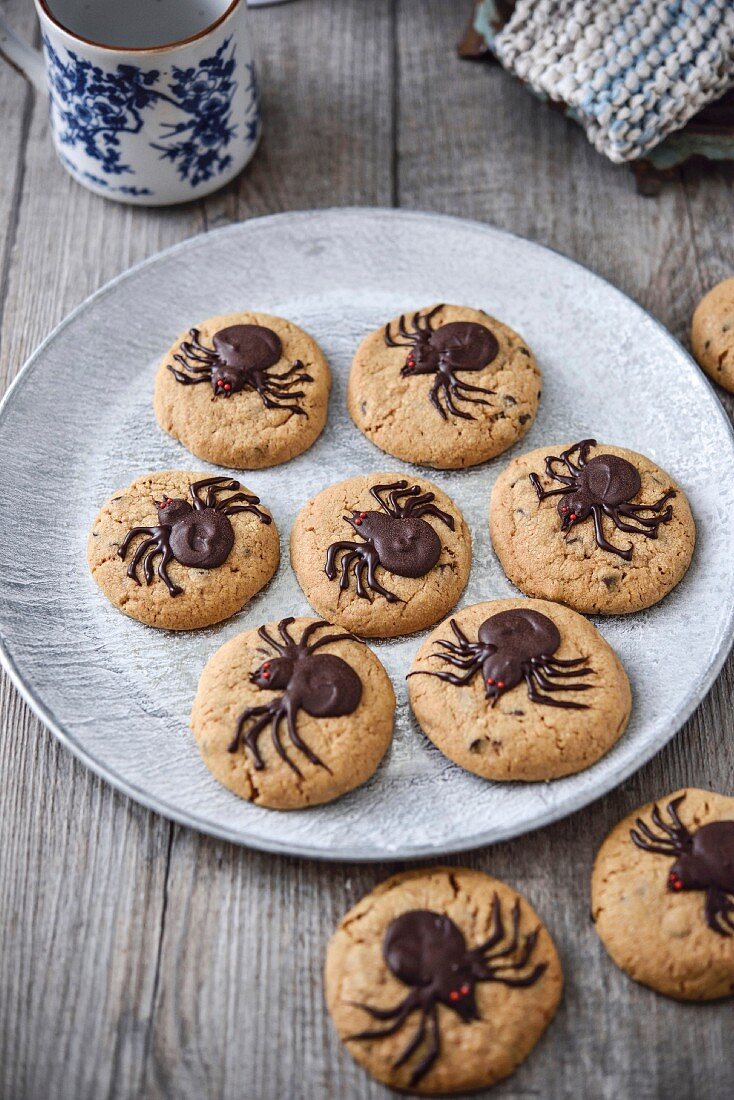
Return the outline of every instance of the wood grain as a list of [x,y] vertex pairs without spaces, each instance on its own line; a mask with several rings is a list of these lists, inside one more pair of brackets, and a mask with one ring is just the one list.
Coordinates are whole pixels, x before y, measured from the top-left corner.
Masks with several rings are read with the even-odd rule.
[[[496,67],[457,63],[451,49],[469,5],[440,0],[303,0],[253,13],[265,95],[265,139],[253,163],[237,181],[203,203],[160,211],[125,209],[88,194],[69,179],[51,154],[44,107],[9,68],[0,69],[1,146],[0,215],[7,228],[0,250],[0,387],[8,384],[32,349],[70,309],[115,273],[166,245],[221,224],[279,210],[343,204],[397,204],[474,217],[534,238],[580,260],[634,296],[682,339],[699,294],[734,268],[731,172],[721,169],[687,169],[655,200],[637,197],[630,174],[597,156],[571,122],[539,103]],[[321,970],[325,943],[340,914],[396,866],[336,866],[270,857],[210,840],[151,815],[96,779],[55,743],[4,678],[0,687],[2,797],[0,806],[0,1097],[4,1100],[131,1098],[266,1100],[372,1099],[389,1095],[357,1069],[336,1041],[322,1005]],[[568,981],[560,1015],[532,1058],[493,1097],[689,1098],[717,1100],[734,1092],[730,1005],[687,1006],[670,1003],[631,983],[608,961],[588,919],[588,878],[595,851],[609,827],[636,805],[686,783],[734,791],[734,740],[731,736],[734,665],[730,661],[706,701],[667,748],[621,788],[585,811],[540,833],[457,859],[505,878],[530,896],[557,939]],[[30,34],[34,23],[26,0],[12,0],[4,6],[18,28]]]

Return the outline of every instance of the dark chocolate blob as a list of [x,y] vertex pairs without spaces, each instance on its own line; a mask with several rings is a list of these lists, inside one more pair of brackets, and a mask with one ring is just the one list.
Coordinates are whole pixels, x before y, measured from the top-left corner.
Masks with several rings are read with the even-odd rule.
[[[529,477],[540,501],[555,495],[561,496],[557,508],[561,521],[561,530],[567,532],[575,525],[589,518],[593,518],[596,542],[600,549],[613,553],[628,561],[632,559],[633,547],[619,548],[608,541],[603,532],[603,516],[608,517],[619,530],[653,539],[657,538],[660,525],[669,522],[672,516],[672,506],[663,506],[676,495],[671,489],[650,505],[630,503],[640,491],[641,481],[638,470],[624,458],[608,454],[601,454],[589,459],[590,448],[597,445],[595,439],[586,439],[556,456],[546,456],[546,477],[561,483],[561,488],[543,490],[537,474],[531,473]],[[577,452],[576,461],[571,457]]]
[[[169,497],[156,503],[159,525],[154,527],[135,527],[128,532],[118,550],[118,555],[124,560],[132,540],[142,535],[144,540],[139,543],[127,569],[127,575],[140,585],[137,570],[140,565],[147,585],[153,581],[153,560],[159,555],[157,573],[166,585],[171,596],[178,596],[183,590],[171,581],[167,568],[169,562],[173,559],[186,566],[203,569],[217,568],[225,562],[234,544],[234,531],[228,516],[241,512],[251,512],[267,525],[272,519],[257,507],[260,498],[243,491],[239,482],[227,477],[211,477],[191,484],[189,488],[191,501]],[[217,501],[217,495],[222,492],[231,493],[227,498]],[[199,495],[204,489],[206,493],[204,499]]]
[[377,1008],[364,1004],[358,1006],[387,1026],[366,1030],[348,1038],[352,1040],[377,1039],[391,1035],[404,1025],[412,1011],[420,1012],[418,1028],[393,1066],[397,1069],[415,1055],[423,1045],[424,1049],[410,1076],[410,1087],[417,1085],[430,1069],[440,1052],[437,1004],[453,1010],[466,1025],[480,1018],[475,995],[476,983],[496,982],[513,987],[527,987],[538,981],[548,965],[544,962],[529,967],[539,930],[520,936],[520,904],[518,898],[513,906],[510,931],[506,930],[499,899],[495,893],[492,909],[492,930],[488,938],[475,948],[468,949],[462,931],[447,915],[429,910],[410,910],[395,918],[388,927],[383,942],[383,956],[390,971],[411,990],[394,1008]]
[[686,799],[684,794],[667,804],[668,822],[664,821],[656,804],[651,814],[652,824],[658,829],[657,833],[640,818],[636,819],[636,828],[630,831],[631,838],[638,847],[646,851],[675,858],[668,875],[668,889],[675,892],[693,890],[705,891],[704,911],[707,924],[714,932],[727,937],[734,933],[734,820],[714,821],[691,831],[681,821],[677,808]]
[[494,705],[501,695],[525,680],[529,699],[535,703],[570,709],[588,709],[587,704],[555,698],[546,693],[587,691],[594,685],[577,682],[575,678],[593,674],[593,669],[583,666],[586,658],[560,660],[553,656],[562,642],[557,626],[546,615],[530,609],[510,609],[491,616],[480,625],[476,642],[471,642],[453,618],[450,623],[455,640],[439,639],[436,644],[442,648],[431,655],[457,668],[458,672],[420,670],[409,675],[430,675],[457,686],[466,686],[481,671],[486,697]]
[[257,391],[265,408],[283,408],[298,414],[308,415],[296,402],[305,396],[305,391],[292,388],[302,383],[313,381],[300,360],[296,360],[289,369],[277,374],[271,370],[279,361],[283,353],[281,338],[271,329],[262,325],[245,324],[230,326],[214,334],[212,349],[202,343],[199,331],[193,327],[189,333],[189,339],[181,343],[179,352],[173,357],[182,370],[169,364],[168,368],[180,384],[188,385],[210,382],[216,397],[229,397],[244,390]]
[[276,655],[262,663],[251,675],[251,682],[262,689],[283,692],[279,697],[261,705],[247,708],[238,718],[235,735],[229,746],[229,752],[236,752],[241,743],[252,752],[255,769],[262,770],[265,766],[258,744],[260,735],[266,726],[270,726],[273,743],[280,757],[296,774],[301,775],[300,771],[287,755],[281,739],[280,726],[284,721],[290,742],[312,763],[330,770],[304,742],[297,731],[296,719],[299,709],[316,718],[345,716],[355,712],[361,700],[363,687],[361,679],[351,666],[337,655],[316,653],[320,647],[339,641],[358,641],[347,633],[323,635],[315,641],[311,640],[316,632],[330,625],[322,621],[307,625],[297,643],[290,633],[293,617],[287,617],[278,623],[279,641],[272,637],[263,625],[257,632]]
[[340,554],[340,589],[349,589],[349,569],[355,577],[357,597],[370,599],[367,589],[383,596],[390,603],[399,599],[378,581],[375,571],[379,565],[396,576],[416,578],[426,575],[438,563],[441,553],[441,541],[433,527],[423,519],[423,515],[433,515],[454,531],[454,518],[434,505],[435,493],[424,491],[417,485],[410,486],[403,480],[388,484],[372,486],[369,492],[379,504],[381,511],[353,511],[343,518],[365,542],[341,540],[331,544],[327,552],[325,571],[328,578],[334,580],[337,574],[337,561]]
[[478,372],[492,363],[499,351],[499,343],[489,328],[475,322],[451,322],[433,329],[432,320],[444,305],[438,305],[422,316],[418,311],[412,316],[410,329],[404,315],[399,318],[396,333],[391,332],[389,323],[384,329],[384,342],[389,347],[405,347],[410,349],[401,371],[402,376],[436,375],[428,394],[429,399],[444,420],[448,420],[448,413],[463,419],[475,419],[468,411],[458,409],[456,402],[489,405],[483,398],[471,397],[474,393],[493,394],[493,390],[468,384],[456,376],[456,372]]

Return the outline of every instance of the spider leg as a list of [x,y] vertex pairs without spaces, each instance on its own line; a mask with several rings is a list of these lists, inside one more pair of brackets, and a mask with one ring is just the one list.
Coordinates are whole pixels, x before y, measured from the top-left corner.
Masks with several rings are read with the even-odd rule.
[[609,542],[604,535],[602,523],[602,513],[598,505],[594,504],[590,506],[594,523],[596,542],[600,549],[614,553],[627,561],[631,561],[633,549],[632,544],[626,549],[618,548]]
[[[588,454],[591,447],[596,445],[596,439],[585,439],[574,445],[561,453],[560,460],[563,461],[572,474],[578,474],[580,470],[587,464]],[[577,466],[572,462],[570,456],[578,450]]]
[[[302,415],[307,416],[307,412],[298,405],[282,404],[277,401],[272,400],[264,388],[261,390],[257,390],[265,407],[271,409],[276,409],[288,411],[296,415]],[[297,396],[295,393],[288,395],[292,398]]]
[[537,684],[542,690],[549,691],[581,691],[588,690],[593,686],[588,684],[568,683],[556,683],[546,678],[541,668],[535,666],[531,673]]
[[348,1036],[346,1041],[357,1040],[364,1040],[388,1037],[400,1029],[409,1014],[418,1006],[419,996],[419,990],[412,990],[402,1003],[390,1009],[377,1009],[363,1003],[352,1002],[354,1006],[362,1009],[370,1014],[374,1019],[386,1021],[390,1020],[394,1021],[387,1028],[367,1029],[361,1032]]
[[353,552],[357,549],[359,544],[351,541],[340,541],[330,545],[327,554],[324,570],[329,580],[334,580],[337,572],[336,565],[336,557],[341,550]]
[[285,711],[287,727],[290,738],[295,747],[301,751],[313,765],[322,767],[331,774],[331,770],[315,753],[303,740],[297,732],[294,710],[294,705],[286,697],[285,704]]
[[442,376],[438,374],[429,392],[429,399],[444,420],[448,419],[447,414],[440,403],[438,395],[440,390],[442,387]]
[[[178,353],[173,356],[174,361],[177,362],[188,371],[195,373],[207,373],[211,376],[211,363],[208,362],[204,363],[200,360],[196,360],[192,363],[182,355]],[[195,365],[200,362],[202,365]]]
[[555,456],[546,456],[546,475],[553,480],[561,482],[569,487],[573,487],[577,481],[579,471],[573,472],[569,475],[556,472],[555,467],[556,463],[563,465],[563,459]]
[[208,354],[212,356],[216,355],[213,349],[207,347],[201,344],[200,339],[200,331],[196,328],[189,329],[190,342],[193,347],[197,350]]
[[392,490],[405,489],[408,483],[404,480],[400,480],[396,482],[385,484],[375,485],[370,488],[370,494],[378,503],[381,509],[389,514],[389,506],[385,504],[380,494],[385,491]]
[[[408,342],[402,343],[393,336],[389,324],[386,324],[384,331],[384,336],[385,344],[389,347],[413,347],[413,341],[408,333],[400,331],[400,324],[398,327],[399,334],[405,336]],[[401,317],[400,321],[403,322],[405,318]]]
[[367,581],[372,590],[381,595],[390,603],[399,602],[403,602],[395,594],[387,590],[377,579],[375,573],[375,569],[379,563],[374,552],[367,549],[363,553],[363,563],[366,564],[367,574]]
[[[400,514],[409,514],[415,502],[415,498],[420,495],[421,491],[419,485],[414,485],[409,487],[397,487],[390,492],[388,498],[389,502],[395,513]],[[400,497],[404,498],[402,503],[400,503]],[[433,494],[428,494],[430,498]]]
[[528,476],[538,497],[539,501],[543,501],[548,497],[556,495],[567,495],[569,491],[568,485],[560,488],[546,490],[542,488],[538,475],[531,472]]
[[454,415],[463,419],[476,419],[469,413],[458,409],[453,399],[454,394],[448,378],[443,375],[438,375],[436,380],[440,382],[443,392],[443,396],[447,409]]
[[681,841],[681,833],[686,839],[690,836],[685,826],[674,827],[666,824],[663,820],[657,805],[655,805],[651,814],[651,818],[654,824],[675,841]]
[[602,512],[609,517],[618,529],[628,533],[639,534],[649,538],[656,538],[658,533],[659,519],[646,519],[642,517],[633,517],[640,526],[626,522],[622,519],[620,513],[625,516],[622,505],[618,508],[608,505],[601,505]]
[[434,330],[431,325],[432,318],[443,308],[443,303],[440,303],[421,318],[419,312],[415,313],[413,320],[414,325],[420,332],[421,328],[420,322],[423,322],[422,330],[430,335]]
[[432,515],[441,520],[453,531],[455,528],[455,522],[452,516],[438,508],[434,503],[426,503],[416,508],[412,508],[410,514],[418,518],[427,515]]
[[734,903],[727,897],[725,892],[711,886],[706,892],[705,905],[705,914],[708,926],[714,931],[720,935],[727,937],[731,936],[734,931],[734,921],[731,916],[734,912]]
[[641,818],[637,818],[635,822],[637,829],[630,829],[630,838],[637,847],[648,852],[669,856],[676,854],[680,849],[672,840],[658,837],[653,833]]
[[278,374],[268,374],[268,378],[280,381],[290,378],[294,373],[300,372],[304,373],[298,375],[298,378],[293,380],[294,382],[299,381],[304,381],[313,382],[312,376],[306,373],[303,362],[297,358],[285,372]]
[[[341,591],[346,591],[349,587],[349,570],[352,565],[359,561],[359,557],[355,550],[343,556],[341,566],[341,574],[339,587]],[[357,587],[359,595],[359,586],[362,580],[357,576]]]
[[[190,484],[189,490],[193,505],[197,509],[214,507],[216,502],[216,493],[225,490],[235,491],[240,489],[240,483],[232,478],[219,475],[206,478]],[[200,491],[206,488],[207,490],[205,501],[201,501],[198,495]]]
[[398,1069],[407,1062],[423,1042],[425,1035],[427,1014],[427,1010],[424,1008],[421,1013],[418,1026],[413,1036],[397,1059],[393,1063],[393,1069]]
[[258,630],[258,635],[273,649],[279,654],[283,655],[287,652],[287,648],[270,636],[265,626],[261,626]]
[[417,675],[430,675],[456,686],[461,686],[470,682],[474,675],[479,671],[480,662],[467,670],[466,674],[462,676],[443,671],[417,670],[409,674],[410,676]]
[[171,596],[174,597],[181,593],[183,590],[171,580],[168,574],[167,566],[171,560],[175,560],[167,540],[161,550],[161,558],[158,565],[157,571],[160,578],[166,585]]
[[[362,644],[361,640],[348,633],[341,633],[343,634],[329,635],[321,638],[307,648],[310,653],[325,645],[344,640],[345,641],[359,642]],[[299,644],[303,645],[305,635],[305,631]]]
[[668,804],[667,809],[668,812],[675,825],[682,833],[689,834],[687,827],[682,822],[678,814],[678,807],[685,799],[685,794],[673,800]]
[[186,385],[211,382],[211,372],[200,377],[191,377],[176,369],[168,363],[168,368],[178,382]]
[[302,778],[302,774],[299,768],[290,759],[285,751],[280,737],[279,726],[282,718],[288,714],[287,705],[284,698],[282,701],[283,705],[273,713],[271,725],[271,739],[276,751],[280,757],[291,769],[296,774]]
[[494,947],[501,942],[505,934],[504,923],[502,918],[501,907],[497,893],[495,892],[492,904],[492,932],[486,941],[469,953],[474,957],[479,958]]
[[431,1029],[431,1036],[429,1049],[424,1057],[414,1069],[411,1075],[409,1084],[411,1088],[415,1087],[430,1069],[438,1056],[440,1052],[440,1042],[437,1011],[435,1003],[425,1012],[430,1021]]
[[117,551],[118,556],[124,559],[132,539],[139,535],[143,534],[151,538],[157,537],[160,532],[160,527],[150,527],[138,526],[129,530],[123,539]]
[[297,644],[289,632],[288,628],[295,621],[293,615],[280,620],[277,629],[286,646],[291,647]]
[[[258,739],[261,732],[272,718],[272,709],[269,704],[263,707],[248,708],[239,718],[235,735],[227,750],[232,753],[237,750],[240,741],[250,750],[254,758],[256,771],[264,769],[264,763],[258,747]],[[244,734],[244,724],[250,717],[256,717],[255,721],[248,731]]]
[[434,653],[429,655],[438,659],[440,659],[454,666],[465,670],[471,665],[475,663],[475,657],[468,655],[461,657],[446,653]]
[[[533,668],[538,668],[547,676],[558,678],[572,678],[595,673],[591,667],[576,668],[569,668],[562,665],[558,668],[550,658],[532,658],[530,663]],[[578,665],[587,658],[582,658],[571,663]]]
[[458,656],[469,656],[473,649],[470,651],[471,644],[465,639],[463,644],[457,645],[446,639],[438,639],[436,644],[444,647],[449,652],[453,653]]
[[560,707],[567,709],[588,709],[588,705],[567,700],[555,700],[549,696],[541,694],[537,689],[534,677],[534,670],[529,669],[524,675],[524,677],[527,687],[528,698],[535,703]]
[[640,504],[640,505],[629,504],[628,506],[630,509],[635,511],[640,510],[659,512],[668,500],[675,498],[677,492],[670,490],[663,494],[658,501],[653,504],[645,505]]
[[[137,567],[145,555],[152,550],[154,553],[158,551],[158,538],[150,538],[145,540],[138,546],[132,559],[127,568],[127,576],[132,579],[140,586],[140,582],[136,574]],[[147,583],[153,578],[146,577]]]
[[[589,658],[585,657],[581,657],[576,659],[560,659],[552,656],[548,656],[543,659],[549,664],[563,668],[571,668],[580,664],[581,664]],[[592,669],[588,669],[589,673],[593,671]]]

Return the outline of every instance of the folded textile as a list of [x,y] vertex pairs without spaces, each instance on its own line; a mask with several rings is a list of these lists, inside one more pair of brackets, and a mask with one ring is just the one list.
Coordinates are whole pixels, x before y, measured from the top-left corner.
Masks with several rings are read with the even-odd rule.
[[519,0],[513,5],[484,0],[478,4],[473,25],[503,66],[544,97],[564,104],[584,128],[593,146],[616,163],[637,159],[658,145],[666,135],[684,126],[703,106],[722,95],[734,82],[734,0],[569,0]]

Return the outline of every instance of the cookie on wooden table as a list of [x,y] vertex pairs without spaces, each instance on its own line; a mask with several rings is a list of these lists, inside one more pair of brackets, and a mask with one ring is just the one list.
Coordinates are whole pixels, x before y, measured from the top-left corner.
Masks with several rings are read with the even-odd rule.
[[210,659],[202,673],[191,716],[191,727],[204,761],[214,776],[234,793],[261,806],[283,809],[300,808],[330,801],[360,785],[373,774],[390,744],[396,702],[391,682],[380,661],[364,643],[318,619],[287,618],[241,634],[228,641]]
[[702,299],[693,314],[691,330],[691,341],[693,353],[699,364],[707,374],[729,392],[734,392],[734,276],[715,285]]
[[685,1000],[711,1000],[734,994],[734,798],[689,787],[639,808],[619,823],[602,844],[594,865],[591,888],[592,915],[598,933],[614,962],[632,978],[668,996]]
[[355,355],[348,383],[348,407],[355,424],[376,446],[404,461],[439,468],[465,468],[484,462],[508,449],[528,431],[535,417],[540,393],[540,372],[532,353],[519,334],[482,311],[463,306],[440,304],[397,317],[364,338]]
[[463,516],[452,500],[432,483],[422,478],[409,481],[394,473],[375,473],[348,479],[319,492],[299,513],[291,531],[291,561],[300,585],[313,608],[325,618],[365,637],[391,637],[423,629],[444,616],[456,603],[467,582],[471,560],[471,536]]
[[409,673],[409,701],[424,732],[445,755],[465,769],[487,779],[541,781],[575,773],[593,764],[610,749],[626,729],[631,707],[630,683],[613,650],[589,621],[567,607],[541,600],[507,599],[477,604],[459,611],[435,629],[418,650]]
[[116,493],[103,505],[94,522],[88,542],[88,561],[93,577],[107,598],[124,613],[151,626],[179,630],[200,628],[229,618],[268,582],[278,567],[280,551],[277,530],[270,514],[255,495],[231,477],[180,471],[149,472]]
[[580,612],[617,614],[637,611],[661,600],[682,579],[692,559],[695,541],[695,526],[685,494],[667,473],[648,458],[635,452],[587,439],[574,444],[547,445],[516,458],[501,473],[493,489],[490,506],[490,531],[494,548],[508,578],[527,595],[562,602]]
[[388,879],[355,905],[340,923],[328,946],[325,971],[326,1002],[339,1035],[356,1061],[388,1087],[429,1095],[459,1092],[486,1087],[510,1075],[532,1050],[555,1014],[562,992],[562,970],[552,939],[527,901],[509,886],[485,874],[464,868],[443,867],[405,872]]
[[219,465],[241,469],[269,467],[286,461],[310,448],[325,426],[331,377],[327,362],[315,339],[287,319],[256,312],[243,312],[216,316],[181,334],[162,360],[155,381],[154,410],[160,426],[198,457]]

